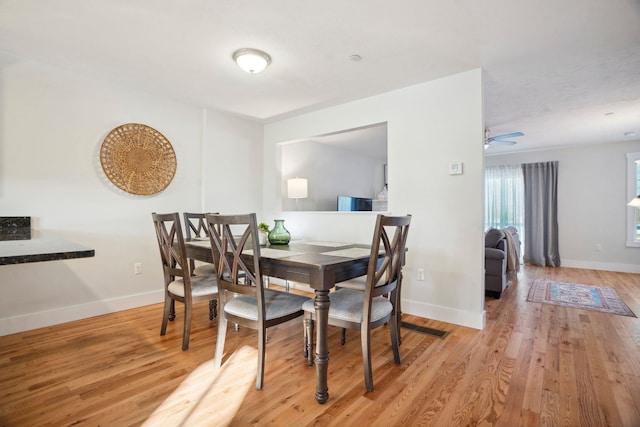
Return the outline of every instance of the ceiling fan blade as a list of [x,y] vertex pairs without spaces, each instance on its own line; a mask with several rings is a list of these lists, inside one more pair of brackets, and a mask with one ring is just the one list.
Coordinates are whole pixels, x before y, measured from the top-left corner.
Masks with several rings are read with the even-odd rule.
[[490,145],[513,145],[517,143],[516,141],[497,140],[494,140],[489,142]]
[[524,136],[525,135],[521,132],[515,132],[513,133],[499,135],[492,137],[489,138],[490,141],[501,140],[502,140],[514,137]]

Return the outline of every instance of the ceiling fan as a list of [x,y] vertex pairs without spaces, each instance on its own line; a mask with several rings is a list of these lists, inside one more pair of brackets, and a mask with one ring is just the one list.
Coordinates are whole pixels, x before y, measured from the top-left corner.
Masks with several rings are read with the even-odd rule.
[[517,143],[516,141],[508,141],[509,138],[519,137],[525,135],[521,132],[517,132],[499,135],[491,137],[490,132],[487,128],[485,131],[485,135],[484,148],[488,148],[491,145],[513,145]]

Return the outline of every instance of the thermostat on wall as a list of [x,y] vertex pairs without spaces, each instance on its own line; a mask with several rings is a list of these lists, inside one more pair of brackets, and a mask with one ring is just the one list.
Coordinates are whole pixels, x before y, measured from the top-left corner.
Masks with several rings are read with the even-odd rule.
[[453,163],[449,164],[449,175],[459,175],[463,173],[463,165],[460,161],[460,163]]

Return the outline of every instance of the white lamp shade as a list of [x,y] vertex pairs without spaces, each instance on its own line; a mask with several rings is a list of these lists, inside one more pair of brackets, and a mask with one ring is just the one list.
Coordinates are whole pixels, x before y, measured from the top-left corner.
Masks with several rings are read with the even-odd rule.
[[270,56],[266,53],[256,49],[240,49],[233,53],[233,58],[240,68],[249,73],[258,73],[262,71],[270,64],[271,60]]
[[301,178],[296,178],[287,180],[288,192],[288,198],[296,198],[294,199],[303,198],[307,198],[308,190],[307,179]]
[[631,200],[628,204],[628,206],[639,208],[640,208],[640,195],[637,196],[637,197]]

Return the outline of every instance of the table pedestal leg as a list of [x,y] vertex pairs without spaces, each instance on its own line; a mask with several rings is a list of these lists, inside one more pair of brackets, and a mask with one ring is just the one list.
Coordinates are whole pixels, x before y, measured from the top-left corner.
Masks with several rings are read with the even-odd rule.
[[327,337],[328,323],[328,312],[330,304],[329,297],[329,291],[316,290],[315,304],[316,336],[316,344],[315,361],[317,372],[316,399],[321,404],[326,402],[329,396],[327,382],[327,375],[329,360],[328,341]]

